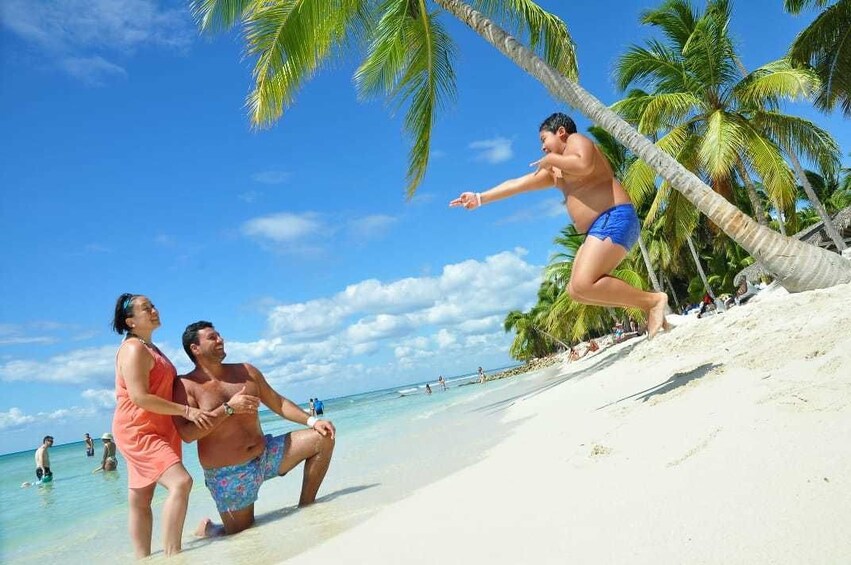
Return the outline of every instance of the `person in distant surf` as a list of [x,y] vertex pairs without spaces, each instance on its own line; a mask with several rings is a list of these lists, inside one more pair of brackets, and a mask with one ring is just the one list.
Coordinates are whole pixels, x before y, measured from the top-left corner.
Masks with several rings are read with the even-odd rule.
[[[197,441],[198,457],[204,472],[205,482],[213,497],[223,525],[216,525],[208,517],[202,521],[195,533],[203,537],[238,533],[254,524],[254,506],[261,484],[268,479],[284,475],[304,461],[304,468],[299,507],[313,504],[331,462],[335,441],[335,428],[331,422],[307,415],[299,406],[282,396],[272,388],[259,370],[248,363],[222,363],[226,356],[223,339],[211,322],[199,321],[186,327],[182,337],[184,350],[195,365],[194,370],[175,381],[174,394],[176,400],[209,411],[213,416],[211,428],[199,429],[180,416],[174,418],[178,432],[185,442]],[[261,402],[284,419],[306,425],[308,429],[294,431],[275,437],[263,434],[257,409]]]
[[38,481],[47,482],[51,481],[53,476],[50,465],[48,450],[53,445],[54,439],[53,437],[48,435],[43,438],[43,444],[35,451],[35,462],[36,468],[35,473]]
[[482,367],[478,367],[478,372],[479,378],[477,383],[482,384],[486,381],[486,377]]
[[85,433],[84,439],[86,452],[87,457],[93,457],[95,450],[94,446],[94,442],[89,433]]
[[444,377],[441,375],[440,374],[438,381],[438,382],[441,386],[444,391],[448,388],[447,387]]
[[639,237],[640,223],[630,199],[614,175],[608,161],[600,149],[588,138],[578,133],[573,119],[562,113],[554,113],[539,126],[539,135],[544,157],[532,164],[537,171],[515,179],[508,180],[484,192],[464,192],[449,205],[472,210],[486,204],[524,192],[556,186],[564,195],[568,213],[579,232],[587,236],[575,256],[567,292],[577,302],[595,305],[639,308],[648,316],[648,333],[651,338],[666,325],[664,316],[667,308],[667,294],[660,292],[645,292],[610,274],[625,257]]
[[432,390],[429,384],[426,384],[425,388],[426,394],[430,395],[431,393],[432,395]]
[[151,504],[157,484],[164,486],[169,492],[162,509],[163,549],[166,557],[181,552],[182,535],[192,480],[182,463],[182,443],[170,416],[180,414],[195,427],[210,428],[212,415],[202,410],[172,401],[176,370],[170,361],[152,341],[152,333],[161,326],[159,312],[149,299],[143,295],[124,293],[118,297],[114,310],[113,330],[124,337],[117,353],[115,367],[116,405],[112,427],[116,443],[124,458],[128,473],[129,501],[129,530],[136,557],[141,558],[151,555],[153,518]]
[[310,398],[309,401],[308,408],[310,416],[316,416],[316,411],[314,398]]
[[102,435],[103,447],[104,447],[101,465],[94,470],[93,473],[104,471],[115,471],[117,468],[116,447],[111,433],[105,433]]
[[320,416],[324,415],[324,403],[320,399],[316,398],[314,403],[315,407],[315,414],[316,416]]

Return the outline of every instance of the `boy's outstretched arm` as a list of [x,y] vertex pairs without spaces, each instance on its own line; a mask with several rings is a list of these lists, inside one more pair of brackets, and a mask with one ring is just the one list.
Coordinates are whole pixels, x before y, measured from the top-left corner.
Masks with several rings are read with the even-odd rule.
[[486,203],[506,198],[523,192],[551,187],[555,184],[553,174],[546,170],[541,169],[518,178],[508,180],[484,192],[479,193],[471,192],[464,192],[457,198],[450,202],[450,207],[463,207],[467,209],[474,209]]

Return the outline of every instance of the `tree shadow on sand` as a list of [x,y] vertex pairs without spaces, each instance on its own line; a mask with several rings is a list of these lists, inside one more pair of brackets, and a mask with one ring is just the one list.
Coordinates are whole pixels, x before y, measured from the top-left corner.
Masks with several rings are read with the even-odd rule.
[[633,399],[639,400],[645,402],[656,396],[660,396],[668,393],[693,381],[703,377],[722,366],[722,364],[706,363],[690,370],[682,372],[675,373],[666,381],[657,385],[607,404],[597,409],[600,410],[626,400]]
[[590,363],[578,371],[567,374],[560,374],[565,366],[564,364],[552,367],[556,375],[543,379],[539,386],[530,390],[526,390],[508,398],[481,407],[476,410],[486,412],[504,410],[513,405],[516,401],[530,398],[569,381],[582,379],[607,368],[621,359],[644,340],[638,340],[623,346],[617,354],[611,355],[596,355],[589,359],[581,359],[577,362],[585,362]]

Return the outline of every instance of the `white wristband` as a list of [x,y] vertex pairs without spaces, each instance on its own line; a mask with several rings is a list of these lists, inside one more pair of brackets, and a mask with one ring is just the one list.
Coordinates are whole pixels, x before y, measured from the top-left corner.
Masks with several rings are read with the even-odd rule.
[[481,207],[482,205],[482,199],[481,194],[480,192],[476,192],[475,195],[477,203],[477,207]]
[[313,428],[315,424],[318,420],[315,416],[311,416],[307,418],[306,427]]

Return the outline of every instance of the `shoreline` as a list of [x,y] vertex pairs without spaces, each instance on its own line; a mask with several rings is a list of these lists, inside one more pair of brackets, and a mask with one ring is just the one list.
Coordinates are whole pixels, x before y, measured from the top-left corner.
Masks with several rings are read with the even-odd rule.
[[851,316],[851,284],[786,296],[774,296],[662,333],[653,340],[633,339],[607,348],[585,362],[564,364],[535,390],[513,400],[501,416],[512,431],[476,462],[385,507],[360,524],[286,562],[327,561],[394,563],[403,554],[410,563],[471,562],[718,563],[767,563],[842,562],[850,559],[851,490],[844,485],[851,473],[851,457],[846,448],[851,432],[851,336],[845,329]]

